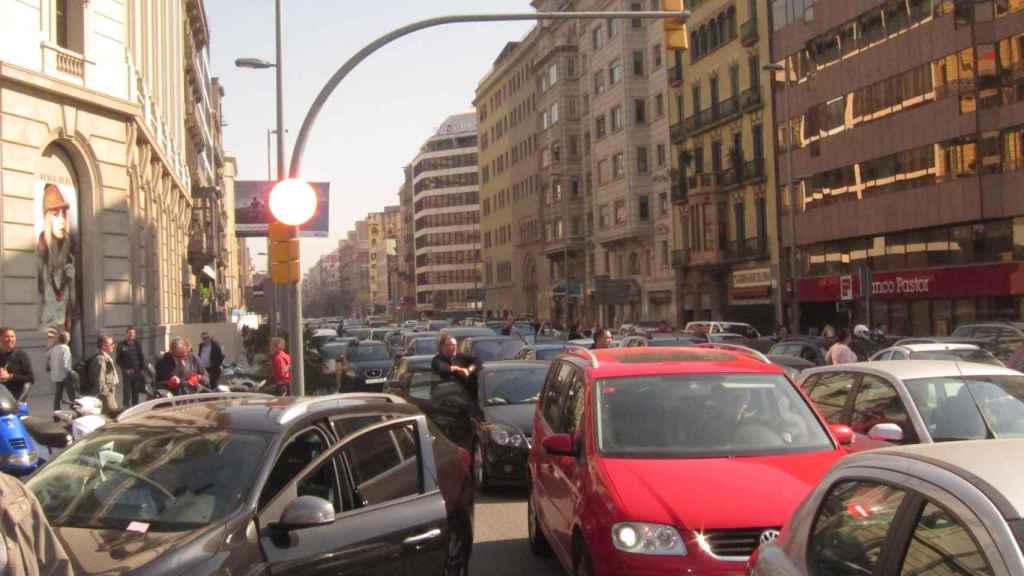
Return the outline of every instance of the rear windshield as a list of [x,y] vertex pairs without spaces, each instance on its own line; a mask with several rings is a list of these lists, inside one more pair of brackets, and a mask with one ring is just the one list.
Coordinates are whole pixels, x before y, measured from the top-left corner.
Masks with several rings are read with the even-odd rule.
[[972,362],[998,366],[1004,366],[999,360],[989,352],[982,350],[961,349],[959,350],[925,351],[912,353],[911,358],[917,360],[939,360],[962,361]]
[[510,359],[515,357],[525,344],[519,340],[486,340],[484,341],[474,342],[471,354],[482,362]]
[[1011,437],[1024,437],[1024,375],[993,375],[989,376],[955,376],[906,380],[905,384],[933,440],[942,441]]
[[321,357],[328,360],[335,360],[342,357],[345,353],[347,346],[346,344],[335,344],[331,345],[326,345],[322,348]]
[[433,338],[428,338],[426,339],[421,339],[415,340],[413,346],[414,348],[413,355],[420,355],[433,354],[437,352],[437,340]]
[[389,358],[386,347],[382,345],[371,345],[364,344],[356,346],[351,346],[348,350],[348,359],[355,362],[385,360]]
[[485,401],[487,405],[532,404],[537,402],[547,373],[547,367],[537,366],[520,369],[507,369],[488,371],[483,376],[483,382],[485,393]]

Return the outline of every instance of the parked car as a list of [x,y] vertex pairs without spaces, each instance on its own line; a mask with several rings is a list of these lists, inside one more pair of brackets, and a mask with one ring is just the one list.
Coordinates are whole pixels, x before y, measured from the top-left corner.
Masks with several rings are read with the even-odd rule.
[[794,356],[811,362],[817,366],[822,366],[826,364],[826,355],[831,342],[819,337],[792,337],[782,340],[771,346],[768,352],[769,355],[781,355]]
[[858,437],[850,447],[853,452],[892,445],[1024,436],[1024,375],[1010,369],[984,364],[938,360],[884,361],[848,364],[810,369],[801,374],[801,384],[822,415],[832,424],[849,426]]
[[417,405],[426,412],[429,406],[419,401],[431,399],[431,385],[441,380],[440,376],[433,372],[431,364],[434,355],[416,355],[396,358],[383,392],[397,395]]
[[684,331],[693,332],[698,328],[707,334],[726,333],[736,334],[744,337],[753,339],[760,338],[760,333],[752,325],[738,322],[702,321],[690,321],[685,326]]
[[992,341],[997,349],[993,352],[1000,360],[1005,362],[1024,341],[1024,322],[987,322],[985,323],[971,323],[958,326],[951,335],[955,337],[966,337],[984,339]]
[[140,573],[150,575],[208,574],[431,573],[436,575],[465,573],[472,544],[473,496],[468,454],[437,434],[419,410],[395,397],[363,394],[305,398],[209,394],[180,399],[154,400],[129,409],[120,418],[67,447],[27,483],[71,559],[75,574]]
[[947,343],[918,343],[898,345],[881,350],[870,358],[871,361],[900,360],[949,360],[980,363],[998,366],[1005,366],[994,355],[973,344]]
[[322,345],[338,337],[338,334],[336,330],[329,328],[321,328],[315,330],[310,338],[309,337],[308,344],[309,348],[313,350],[319,350]]
[[706,339],[683,334],[683,335],[655,333],[648,335],[635,335],[626,337],[623,341],[622,347],[674,347],[687,346],[707,341]]
[[482,363],[492,361],[513,359],[525,345],[524,341],[518,336],[476,336],[468,337],[461,341],[459,349],[460,353],[476,358]]
[[459,383],[445,380],[431,369],[432,355],[402,357],[386,383],[385,390],[404,399],[420,408],[436,428],[449,439],[468,450],[472,450],[473,420],[479,413],[476,397]]
[[837,427],[835,438],[796,385],[784,376],[783,369],[750,353],[716,349],[654,348],[589,351],[573,347],[550,366],[535,416],[529,463],[531,479],[527,510],[530,545],[535,554],[552,550],[567,572],[574,574],[744,574],[744,563],[760,542],[771,538],[836,460],[846,454],[841,445],[852,437],[848,430]]
[[416,355],[419,353],[413,351],[410,347],[410,343],[416,340],[428,340],[433,342],[433,353],[436,353],[437,349],[437,343],[439,336],[439,332],[411,332],[407,331],[402,334],[401,342],[399,347],[403,354]]
[[457,342],[461,344],[463,340],[469,337],[491,337],[496,336],[494,332],[488,328],[484,327],[454,327],[443,329],[447,334],[455,338]]
[[772,363],[782,366],[786,372],[794,382],[799,380],[800,374],[805,370],[815,367],[815,364],[807,360],[793,356],[773,354],[768,354],[767,357]]
[[550,363],[543,361],[504,361],[487,363],[478,374],[478,399],[481,409],[474,420],[473,469],[476,486],[483,491],[498,485],[526,486],[528,482],[527,460],[533,428],[532,423],[536,406]]
[[353,342],[346,348],[339,387],[339,392],[369,391],[378,393],[382,390],[392,364],[392,360],[384,343],[368,340],[359,342]]
[[1024,440],[996,440],[984,443],[964,442],[885,449],[854,455],[839,462],[794,513],[778,539],[761,547],[749,563],[750,573],[758,576],[863,575],[893,576],[910,575],[965,575],[1024,574],[1024,501],[1018,469],[1006,463],[1024,460]]
[[563,353],[566,347],[566,343],[542,343],[540,344],[523,346],[515,357],[515,359],[524,360],[551,360]]
[[357,340],[350,338],[337,338],[322,345],[319,354],[321,370],[321,375],[334,376],[341,373],[339,361],[343,359],[348,346]]

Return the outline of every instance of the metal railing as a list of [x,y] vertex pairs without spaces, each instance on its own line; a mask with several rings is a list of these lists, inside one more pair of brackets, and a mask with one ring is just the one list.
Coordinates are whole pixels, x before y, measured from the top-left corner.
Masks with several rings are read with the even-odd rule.
[[723,258],[727,260],[735,260],[761,258],[767,254],[767,239],[763,237],[754,237],[741,240],[734,240],[726,242],[723,247]]
[[757,42],[759,37],[758,28],[758,20],[755,16],[742,24],[740,30],[740,38],[743,46],[748,47],[755,45]]

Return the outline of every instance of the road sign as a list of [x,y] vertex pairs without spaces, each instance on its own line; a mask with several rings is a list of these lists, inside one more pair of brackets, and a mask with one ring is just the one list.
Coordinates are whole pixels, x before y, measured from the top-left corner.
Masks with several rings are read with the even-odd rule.
[[840,300],[847,301],[853,300],[853,277],[850,275],[845,275],[840,277]]

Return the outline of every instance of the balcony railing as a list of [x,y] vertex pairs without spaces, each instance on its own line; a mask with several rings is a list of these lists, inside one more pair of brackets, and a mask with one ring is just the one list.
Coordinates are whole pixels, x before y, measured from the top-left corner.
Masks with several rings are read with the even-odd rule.
[[718,175],[713,173],[699,173],[689,176],[687,179],[688,194],[705,193],[715,191],[719,186],[719,182]]
[[687,117],[684,122],[684,129],[687,136],[692,136],[732,119],[739,114],[740,109],[738,96],[733,96],[726,100],[715,104],[710,108],[703,110],[699,113]]
[[680,178],[673,178],[671,185],[671,202],[674,204],[679,204],[686,203],[687,199],[687,189],[682,179]]
[[675,123],[670,126],[670,138],[671,142],[679,144],[682,143],[685,138],[686,134],[685,123],[681,121]]
[[764,178],[764,158],[760,157],[756,157],[751,160],[747,161],[743,164],[743,168],[741,176],[744,182]]
[[671,252],[671,262],[672,268],[678,270],[686,268],[689,263],[689,257],[690,255],[689,250],[683,249],[676,249]]
[[745,112],[758,107],[762,104],[761,92],[759,86],[745,91],[741,95],[741,109]]
[[753,46],[757,43],[759,38],[758,29],[758,19],[755,17],[741,24],[740,35],[741,42],[744,47],[749,47]]
[[677,86],[683,83],[683,66],[679,63],[669,68],[669,81],[672,86]]
[[766,257],[768,245],[765,237],[755,237],[742,240],[736,240],[725,242],[723,249],[723,258],[726,260],[734,260],[757,259]]

